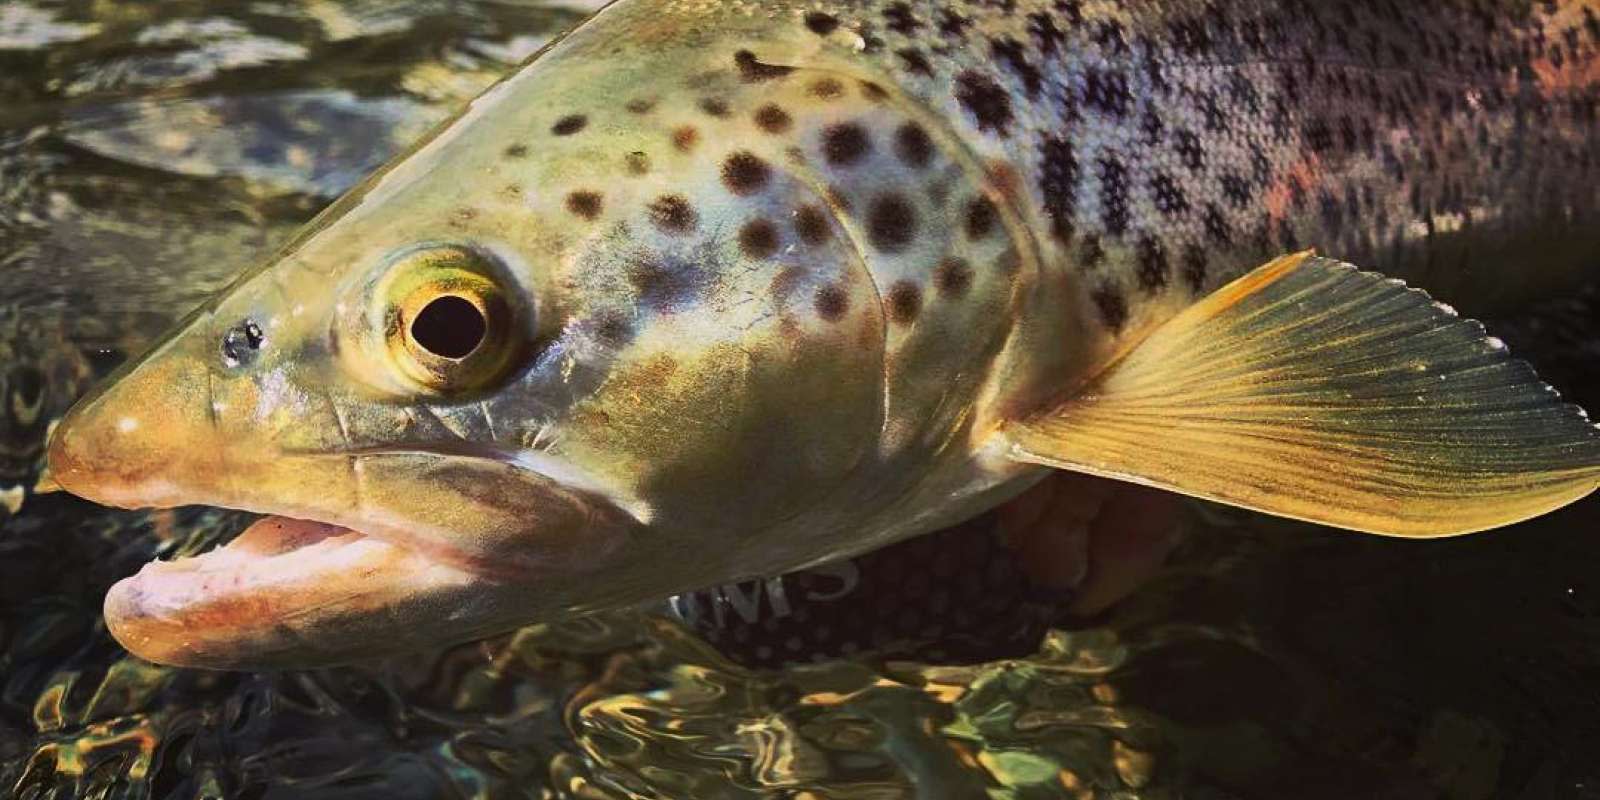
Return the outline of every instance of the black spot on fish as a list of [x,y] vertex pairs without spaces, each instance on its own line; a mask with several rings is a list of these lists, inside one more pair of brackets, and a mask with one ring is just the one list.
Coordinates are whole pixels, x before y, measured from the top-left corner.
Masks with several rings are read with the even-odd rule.
[[905,36],[914,36],[917,30],[922,27],[922,23],[916,19],[909,3],[901,2],[891,3],[885,10],[884,15],[888,29]]
[[1165,250],[1158,239],[1148,235],[1140,238],[1137,244],[1137,265],[1136,274],[1141,287],[1151,294],[1167,285],[1170,271]]
[[950,299],[960,298],[968,291],[972,278],[972,271],[968,262],[957,257],[948,257],[935,268],[934,281],[941,296]]
[[713,117],[720,118],[727,118],[730,114],[730,110],[728,104],[724,101],[718,98],[703,98],[699,103],[700,109],[705,113]]
[[939,32],[944,37],[965,41],[967,29],[974,24],[972,20],[952,10],[946,10],[941,13],[939,24]]
[[804,20],[806,27],[817,35],[826,36],[835,31],[840,26],[840,21],[832,15],[817,10],[806,14]]
[[968,69],[956,77],[956,96],[961,105],[974,116],[980,130],[993,132],[1001,136],[1009,135],[1009,127],[1013,119],[1013,111],[1007,94],[990,76]]
[[673,234],[682,234],[692,231],[698,224],[698,214],[683,195],[664,195],[652,202],[648,208],[648,213],[653,224],[662,231]]
[[1104,113],[1119,117],[1126,115],[1132,100],[1127,78],[1118,71],[1096,68],[1089,68],[1085,76],[1083,99],[1085,104]]
[[871,152],[872,142],[865,128],[856,123],[842,123],[825,128],[822,134],[822,151],[826,161],[835,166],[846,166],[856,163]]
[[731,155],[724,161],[721,174],[724,185],[735,195],[745,196],[758,192],[766,185],[770,176],[770,168],[765,162],[753,154],[746,151],[741,151]]
[[1120,236],[1126,232],[1129,222],[1127,169],[1120,159],[1112,156],[1101,156],[1098,165],[1098,176],[1100,183],[1102,222],[1106,232],[1114,236]]
[[892,322],[903,325],[913,323],[921,311],[922,295],[920,287],[912,281],[902,280],[892,285],[887,296],[888,316]]
[[873,103],[881,103],[887,101],[890,96],[888,91],[879,84],[869,81],[861,81],[859,85],[861,89],[863,96]]
[[1114,20],[1099,22],[1092,35],[1092,40],[1102,48],[1119,54],[1127,52],[1127,46],[1123,24]]
[[904,48],[896,52],[909,72],[927,77],[933,77],[934,73],[932,65],[921,51],[915,48]]
[[1102,264],[1105,258],[1105,252],[1098,234],[1089,234],[1083,237],[1078,260],[1080,267],[1086,270],[1092,270]]
[[1164,123],[1154,110],[1150,109],[1146,111],[1141,124],[1141,129],[1144,134],[1144,145],[1153,147],[1161,142],[1165,127]]
[[1030,15],[1028,27],[1029,31],[1040,51],[1047,58],[1054,56],[1060,47],[1065,41],[1064,33],[1056,27],[1054,19],[1048,12],[1038,12]]
[[747,257],[753,259],[765,259],[775,254],[779,246],[779,234],[775,225],[767,219],[756,219],[745,224],[740,230],[739,241],[741,252]]
[[569,193],[566,199],[566,207],[569,212],[584,219],[593,220],[599,216],[603,208],[603,199],[601,194],[591,191],[580,190]]
[[637,176],[641,176],[647,174],[650,170],[650,163],[648,155],[642,151],[629,152],[625,158],[625,163],[630,174]]
[[1041,162],[1039,184],[1044,210],[1051,223],[1051,232],[1056,239],[1063,242],[1069,241],[1074,231],[1077,187],[1079,179],[1079,168],[1070,142],[1064,138],[1047,137],[1041,142],[1040,149]]
[[758,60],[754,53],[748,50],[740,50],[735,55],[735,63],[743,81],[749,83],[761,82],[785,77],[793,72],[793,68],[789,67],[767,64]]
[[811,83],[808,89],[810,95],[818,99],[831,100],[838,99],[844,95],[844,85],[839,81],[832,78],[821,78]]
[[528,146],[521,144],[514,144],[504,149],[504,155],[510,158],[522,158],[526,157],[529,151]]
[[915,122],[907,122],[896,131],[896,152],[902,162],[909,166],[920,169],[930,165],[934,152],[934,144],[925,130]]
[[849,295],[841,288],[834,285],[828,285],[818,289],[814,295],[813,302],[816,312],[821,319],[832,322],[841,319],[849,310]]
[[869,240],[876,249],[888,253],[900,252],[915,239],[917,229],[917,217],[915,209],[907,199],[896,193],[885,193],[876,198],[869,208],[867,222]]
[[629,101],[624,108],[631,113],[640,115],[649,113],[655,106],[655,100],[640,98]]
[[993,203],[987,197],[978,197],[971,201],[967,208],[965,219],[965,228],[968,239],[974,241],[978,241],[988,237],[993,231],[998,219],[997,211]]
[[1168,217],[1176,215],[1185,214],[1189,211],[1189,205],[1185,194],[1179,184],[1168,173],[1160,172],[1155,175],[1151,183],[1151,189],[1155,206],[1159,212]]
[[794,225],[797,234],[804,243],[813,246],[824,244],[832,238],[832,233],[826,213],[818,207],[811,205],[802,206],[796,213]]
[[1208,266],[1206,254],[1203,248],[1194,244],[1190,244],[1185,247],[1182,259],[1182,275],[1191,292],[1198,293],[1203,287],[1206,279]]
[[582,131],[587,126],[587,118],[583,115],[570,115],[560,119],[551,127],[551,133],[557,136],[568,136]]
[[691,126],[680,126],[672,131],[672,141],[674,146],[678,151],[686,153],[692,150],[698,141],[699,135],[697,130]]
[[1037,97],[1043,85],[1043,77],[1039,69],[1028,61],[1025,48],[1021,42],[1011,38],[1004,38],[993,42],[992,47],[993,55],[1023,82],[1024,87],[1029,97]]
[[762,130],[772,134],[781,134],[787,132],[792,126],[792,117],[780,107],[774,104],[768,104],[758,109],[754,116],[754,121]]
[[1100,316],[1102,324],[1113,333],[1118,332],[1124,327],[1128,318],[1128,307],[1121,291],[1114,284],[1106,283],[1092,291],[1091,298]]

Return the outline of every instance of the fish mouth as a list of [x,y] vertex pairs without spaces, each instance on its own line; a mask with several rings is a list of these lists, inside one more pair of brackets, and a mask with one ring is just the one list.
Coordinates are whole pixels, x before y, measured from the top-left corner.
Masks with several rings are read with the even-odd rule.
[[[335,662],[363,656],[381,627],[387,646],[408,649],[406,630],[380,623],[427,598],[435,602],[479,583],[483,577],[383,538],[329,523],[282,516],[267,516],[256,521],[232,540],[206,552],[171,560],[153,560],[111,588],[104,601],[105,620],[113,636],[133,653],[154,662],[191,667],[224,668],[275,666],[280,663]],[[437,641],[415,628],[417,648]]]

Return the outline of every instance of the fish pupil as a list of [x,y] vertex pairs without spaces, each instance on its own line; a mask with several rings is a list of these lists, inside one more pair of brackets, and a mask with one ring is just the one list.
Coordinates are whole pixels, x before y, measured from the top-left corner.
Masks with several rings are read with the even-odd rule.
[[479,347],[487,333],[487,321],[481,311],[466,299],[453,295],[444,295],[429,302],[411,323],[411,337],[419,345],[436,356],[451,359],[465,358]]

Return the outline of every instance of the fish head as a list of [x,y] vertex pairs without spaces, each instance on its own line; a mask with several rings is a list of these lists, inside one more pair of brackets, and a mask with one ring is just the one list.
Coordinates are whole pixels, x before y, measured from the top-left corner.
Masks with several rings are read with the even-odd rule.
[[[771,120],[752,113],[741,128],[718,127],[727,113],[698,88],[631,92],[636,76],[555,54],[496,86],[419,147],[351,192],[264,264],[246,274],[74,408],[51,439],[52,475],[66,489],[97,502],[127,507],[222,506],[270,515],[215,552],[151,565],[112,588],[105,606],[110,630],[135,653],[162,663],[221,668],[322,664],[476,638],[558,614],[624,605],[823,555],[797,532],[845,529],[868,495],[894,488],[874,478],[884,417],[884,313],[866,259],[839,204]],[[758,91],[732,70],[728,92]]]

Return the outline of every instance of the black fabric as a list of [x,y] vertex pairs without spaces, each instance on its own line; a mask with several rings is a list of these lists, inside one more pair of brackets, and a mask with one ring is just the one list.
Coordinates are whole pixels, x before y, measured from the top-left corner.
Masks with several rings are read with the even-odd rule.
[[902,659],[942,663],[967,663],[1028,655],[1034,653],[1050,624],[1071,600],[1071,593],[1034,585],[996,533],[996,514],[990,513],[956,526],[899,543],[859,557],[761,580],[734,583],[676,596],[669,603],[669,610],[734,662],[751,667],[771,667],[841,658]]

